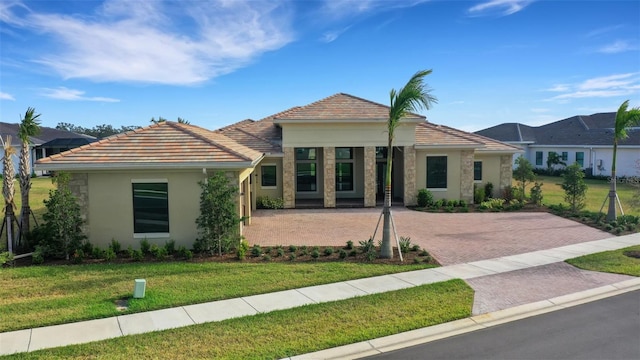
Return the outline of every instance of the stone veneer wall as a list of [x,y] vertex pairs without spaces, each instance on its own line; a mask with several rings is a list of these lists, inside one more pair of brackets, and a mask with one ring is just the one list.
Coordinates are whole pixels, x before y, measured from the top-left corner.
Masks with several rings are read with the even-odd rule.
[[364,207],[376,207],[376,156],[375,147],[369,146],[364,148]]
[[473,203],[474,195],[474,172],[474,150],[463,150],[460,154],[460,199],[468,203]]
[[405,206],[410,206],[417,205],[416,173],[416,149],[412,146],[405,146],[403,152],[404,156],[403,160],[404,170],[404,189],[403,200]]
[[335,147],[323,147],[323,158],[324,180],[324,208],[336,208],[335,175]]
[[284,208],[295,208],[295,149],[292,147],[284,147],[283,152],[283,194]]
[[513,173],[512,168],[512,161],[513,155],[502,155],[500,158],[500,173],[499,196],[502,196],[502,191],[507,187],[512,185],[512,177]]
[[89,230],[89,209],[88,178],[88,173],[73,173],[70,177],[69,184],[69,188],[73,195],[77,198],[77,202],[80,208],[80,215],[84,223],[82,229],[84,235],[89,236],[88,232]]

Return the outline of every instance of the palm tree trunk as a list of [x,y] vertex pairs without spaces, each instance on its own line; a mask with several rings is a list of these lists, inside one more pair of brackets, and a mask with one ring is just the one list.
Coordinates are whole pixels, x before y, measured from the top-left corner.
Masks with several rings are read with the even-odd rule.
[[617,189],[616,168],[617,146],[617,140],[614,139],[613,154],[612,166],[611,175],[611,181],[610,190],[608,195],[609,199],[609,203],[608,212],[606,218],[607,221],[613,221],[617,219],[616,212]]
[[392,164],[393,154],[392,139],[390,136],[387,151],[387,163],[385,187],[385,193],[383,209],[383,236],[381,246],[380,257],[384,259],[389,259],[393,257],[393,252],[391,240],[391,211],[392,195],[391,191],[392,185]]
[[20,245],[21,241],[30,230],[30,217],[29,194],[31,186],[30,172],[30,151],[28,142],[23,141],[21,150],[19,167],[20,173],[20,179],[21,198],[22,204],[21,204],[20,227],[20,233],[17,238],[18,245]]

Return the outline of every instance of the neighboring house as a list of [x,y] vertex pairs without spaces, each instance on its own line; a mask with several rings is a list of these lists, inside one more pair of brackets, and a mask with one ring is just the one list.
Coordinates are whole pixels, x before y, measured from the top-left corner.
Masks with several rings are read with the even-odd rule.
[[[477,134],[522,147],[524,151],[524,156],[537,168],[547,168],[547,160],[551,152],[557,153],[563,161],[569,165],[577,163],[589,173],[596,175],[610,176],[613,153],[613,132],[616,112],[609,113],[599,113],[587,116],[575,116],[537,127],[532,127],[517,123],[505,123],[476,132]],[[640,126],[628,130],[629,137],[618,144],[616,171],[618,176],[638,176],[637,162],[640,158]]]
[[[199,181],[218,170],[223,170],[240,190],[238,213],[249,218],[243,225],[248,225],[258,197],[282,198],[286,208],[313,206],[331,208],[343,205],[373,207],[382,199],[386,157],[388,107],[346,94],[337,94],[309,105],[293,108],[258,121],[245,120],[214,131],[168,121],[109,138],[37,161],[37,168],[44,170],[64,170],[72,173],[72,189],[79,199],[87,221],[87,233],[92,243],[105,247],[114,238],[126,245],[136,245],[143,238],[162,243],[170,238],[180,245],[191,246],[197,235],[195,220],[199,213]],[[398,204],[415,205],[418,189],[429,188],[436,198],[473,202],[473,184],[494,183],[497,192],[512,182],[511,160],[514,154],[521,151],[518,147],[444,126],[428,123],[423,115],[409,114],[396,129],[393,153],[393,197]]]
[[[39,134],[35,137],[30,137],[32,169],[36,160],[45,157],[83,145],[96,141],[94,137],[57,129],[41,126]],[[0,135],[5,142],[8,134],[12,137],[12,145],[16,150],[16,155],[13,159],[16,172],[19,173],[19,155],[22,144],[18,135],[20,125],[0,122]],[[0,148],[0,158],[4,157],[4,149]],[[0,161],[0,174],[3,169],[3,165]]]

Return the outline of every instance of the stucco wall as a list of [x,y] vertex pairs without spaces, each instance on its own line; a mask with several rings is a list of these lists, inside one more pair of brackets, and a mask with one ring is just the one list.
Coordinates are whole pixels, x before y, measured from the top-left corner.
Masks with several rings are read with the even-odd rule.
[[[282,124],[283,138],[283,147],[353,147],[376,146],[386,146],[388,143],[388,137],[386,123],[383,122],[379,123],[354,123],[348,124],[332,123],[320,124],[316,123],[302,124]],[[410,146],[415,144],[415,123],[401,123],[396,129],[394,135],[394,146]]]
[[460,180],[461,172],[460,174],[461,163],[460,165],[461,158],[459,150],[428,150],[420,149],[416,151],[416,189],[421,189],[426,188],[426,183],[427,179],[426,174],[426,162],[427,156],[447,156],[447,187],[445,190],[439,189],[428,189],[432,192],[434,199],[459,200],[461,195]]
[[482,181],[474,181],[477,186],[482,187],[490,181],[494,187],[492,196],[496,197],[500,197],[500,166],[501,162],[500,159],[500,155],[484,155],[476,153],[474,157],[474,161],[482,161]]
[[[206,178],[200,169],[199,171],[170,172],[163,171],[127,172],[92,172],[88,174],[89,213],[88,230],[90,243],[102,247],[106,247],[112,239],[119,241],[125,248],[130,245],[135,248],[139,248],[140,238],[134,237],[133,228],[133,203],[132,180],[151,180],[166,179],[168,186],[169,220],[170,237],[165,238],[147,238],[149,242],[161,245],[170,239],[175,240],[177,246],[183,245],[190,248],[197,237],[197,229],[195,221],[199,213],[199,198],[201,191],[197,182]],[[236,178],[238,173],[233,173]],[[212,169],[209,174],[213,173]]]
[[[267,196],[271,198],[283,198],[283,159],[280,157],[266,157],[255,167],[254,175],[252,180],[255,184],[255,197]],[[276,187],[262,187],[262,165],[276,165]]]

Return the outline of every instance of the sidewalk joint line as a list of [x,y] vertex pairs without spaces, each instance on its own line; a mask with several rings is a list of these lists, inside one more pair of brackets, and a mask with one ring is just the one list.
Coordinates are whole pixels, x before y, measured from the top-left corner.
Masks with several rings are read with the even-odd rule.
[[[190,315],[188,311],[186,310],[184,306],[179,307],[183,310],[192,322],[193,324],[191,325],[195,325],[198,324]],[[187,326],[189,326],[188,324]]]

